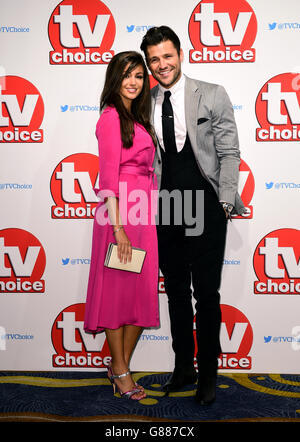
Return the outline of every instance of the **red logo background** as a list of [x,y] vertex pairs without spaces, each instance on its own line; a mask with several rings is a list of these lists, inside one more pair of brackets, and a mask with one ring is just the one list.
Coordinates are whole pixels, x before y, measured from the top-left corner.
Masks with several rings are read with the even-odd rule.
[[[236,353],[222,353],[219,357],[219,369],[250,369],[251,367],[252,361],[250,356],[248,356],[253,343],[253,329],[247,317],[238,309],[230,305],[221,304],[221,320],[222,324],[225,324],[228,336],[231,337],[234,329],[237,323],[246,323],[247,325],[246,329],[242,338],[238,349]],[[196,337],[196,330],[194,330],[195,348],[195,359],[197,354],[198,349]],[[240,365],[239,361],[244,361]]]
[[[81,351],[71,352],[63,346],[63,329],[58,327],[58,322],[63,320],[63,312],[70,312],[74,313],[76,322],[81,322],[83,328],[85,307],[84,303],[69,305],[59,313],[54,322],[52,327],[51,334],[52,343],[56,353],[53,357],[53,366],[58,367],[69,367],[66,363],[66,354],[69,354],[73,362],[70,366],[74,368],[83,367],[102,368],[106,366],[104,363],[110,356],[107,340],[105,339],[102,349],[98,351],[89,351],[89,349],[85,347],[84,341],[81,336],[80,332],[78,328],[75,329],[75,336],[72,336],[76,342],[81,344]],[[58,355],[60,359],[56,359]]]
[[[1,93],[3,95],[15,95],[20,109],[21,110],[23,109],[25,98],[26,100],[26,95],[39,95],[29,126],[18,126],[18,132],[27,131],[25,132],[31,133],[34,131],[39,131],[41,135],[38,139],[34,140],[30,139],[19,139],[15,136],[13,140],[5,139],[5,142],[43,142],[43,130],[39,129],[42,123],[44,115],[44,103],[41,95],[37,88],[29,81],[19,76],[6,76],[4,77],[0,77]],[[9,118],[9,125],[0,127],[0,131],[4,133],[8,131],[14,132],[15,128],[5,103],[0,104],[2,107],[2,115]]]
[[13,267],[7,254],[5,254],[4,263],[5,261],[5,267],[11,268],[11,277],[1,277],[0,280],[7,282],[12,281],[16,283],[17,279],[24,281],[30,281],[32,284],[36,281],[41,281],[43,288],[40,290],[16,290],[16,292],[27,293],[33,293],[37,292],[40,293],[44,292],[45,288],[44,280],[41,279],[44,273],[46,262],[46,255],[43,247],[40,241],[32,234],[28,231],[16,228],[8,228],[0,231],[0,236],[4,238],[4,247],[18,247],[22,260],[24,263],[28,251],[28,247],[33,246],[41,247],[37,257],[36,262],[31,275],[27,277],[20,277],[15,275]]
[[[287,116],[287,124],[273,124],[268,121],[268,101],[262,99],[262,94],[268,92],[268,84],[273,83],[281,83],[281,92],[294,92],[297,96],[299,105],[300,107],[300,88],[298,84],[299,78],[299,73],[283,73],[273,77],[266,82],[260,90],[257,97],[255,106],[257,119],[261,129],[256,129],[256,141],[300,141],[300,124],[296,125],[291,122],[288,109],[287,108],[284,100],[281,101],[280,108],[281,114]],[[278,137],[271,137],[267,135],[259,136],[262,128],[269,133],[271,125],[280,131],[289,130],[292,134],[293,130],[293,125],[297,132],[295,137],[287,138],[282,136]]]
[[267,275],[265,265],[265,255],[260,253],[260,248],[265,246],[265,238],[278,238],[278,247],[289,247],[293,249],[295,255],[295,259],[299,267],[300,251],[300,230],[287,228],[285,229],[280,229],[272,231],[262,238],[255,250],[253,258],[253,265],[255,273],[258,279],[254,285],[256,294],[284,294],[295,293],[299,295],[299,292],[274,290],[272,292],[264,291],[262,292],[257,290],[257,283],[259,282],[267,284],[268,280],[272,280],[273,283],[280,284],[284,283],[289,285],[291,279],[294,281],[293,285],[300,284],[300,278],[292,278],[289,275],[284,263],[282,255],[278,253],[278,267],[285,270],[285,276],[282,278],[273,278],[272,275]]
[[[49,20],[48,29],[49,39],[54,50],[55,51],[61,52],[64,48],[61,43],[60,34],[60,23],[54,23],[54,16],[59,14],[61,5],[71,5],[73,9],[73,15],[86,15],[88,18],[91,30],[93,30],[96,21],[97,15],[110,15],[110,17],[103,38],[99,47],[95,48],[90,48],[90,55],[94,52],[104,53],[109,52],[113,53],[110,49],[115,38],[116,30],[115,22],[110,10],[101,0],[62,0],[53,11]],[[68,52],[75,54],[78,52],[84,52],[86,48],[84,47],[82,39],[77,26],[73,23],[73,36],[80,39],[80,43],[79,47],[73,48],[68,48]],[[52,51],[50,54],[50,64],[59,64],[63,62],[54,63],[51,59]],[[94,64],[92,61],[88,62],[84,61],[79,64]],[[100,64],[105,63],[101,58]],[[63,63],[66,64],[74,64],[72,63]]]
[[[232,29],[234,29],[238,16],[239,12],[253,12],[243,39],[240,46],[229,45],[235,50],[237,49],[242,52],[251,49],[254,53],[254,58],[250,60],[251,62],[255,61],[255,51],[252,47],[256,37],[257,31],[257,20],[254,11],[247,1],[243,0],[238,0],[226,2],[222,0],[203,0],[197,4],[192,13],[189,22],[189,35],[192,46],[196,50],[203,51],[203,47],[208,47],[212,52],[221,51],[225,51],[229,46],[224,45],[224,39],[222,38],[222,34],[217,21],[214,22],[214,35],[220,36],[220,44],[217,46],[205,46],[201,40],[201,34],[200,32],[201,22],[195,20],[195,14],[201,12],[201,5],[209,3],[214,5],[214,13],[229,13]],[[195,51],[191,50],[190,53],[190,62],[196,62],[191,58],[191,54]],[[222,62],[235,61],[233,60],[219,60]],[[240,62],[244,62],[246,60],[241,59]]]
[[97,155],[86,153],[76,153],[78,154],[73,154],[65,158],[57,165],[52,174],[50,184],[51,194],[56,206],[52,206],[52,218],[93,218],[91,211],[97,207],[98,202],[90,202],[88,211],[85,216],[56,216],[54,212],[56,207],[64,209],[65,203],[67,203],[75,209],[82,208],[86,209],[87,203],[84,198],[84,196],[78,180],[74,180],[74,190],[77,194],[81,194],[81,202],[64,201],[62,195],[62,180],[56,178],[56,173],[61,171],[61,163],[74,163],[74,168],[75,172],[88,172],[91,180],[91,184],[94,185],[96,181],[99,171],[99,161]]

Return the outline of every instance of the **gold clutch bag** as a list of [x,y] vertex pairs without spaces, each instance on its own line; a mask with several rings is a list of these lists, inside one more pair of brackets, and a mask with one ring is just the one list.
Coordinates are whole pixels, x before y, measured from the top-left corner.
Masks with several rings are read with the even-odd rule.
[[141,273],[142,268],[146,254],[146,251],[138,248],[132,247],[132,257],[131,262],[121,263],[118,257],[117,252],[117,244],[109,243],[104,264],[104,266],[114,269],[122,270],[137,273]]

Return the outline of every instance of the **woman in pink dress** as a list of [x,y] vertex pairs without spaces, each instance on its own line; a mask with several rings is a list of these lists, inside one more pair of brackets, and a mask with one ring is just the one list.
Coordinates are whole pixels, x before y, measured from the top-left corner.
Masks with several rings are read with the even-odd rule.
[[[105,331],[112,359],[108,371],[108,377],[123,397],[139,400],[146,396],[142,387],[134,383],[129,370],[130,359],[143,328],[159,327],[158,286],[158,259],[156,229],[154,215],[156,182],[152,166],[155,153],[155,136],[150,123],[150,90],[148,74],[142,56],[136,52],[122,52],[114,56],[108,66],[100,106],[102,112],[96,128],[96,135],[99,143],[100,189],[95,189],[100,199],[95,215],[93,232],[92,253],[84,322],[85,332],[96,333]],[[125,263],[131,260],[132,246],[146,250],[146,255],[142,270],[139,274],[105,267],[104,262],[108,246],[112,242],[117,243],[119,260]]]

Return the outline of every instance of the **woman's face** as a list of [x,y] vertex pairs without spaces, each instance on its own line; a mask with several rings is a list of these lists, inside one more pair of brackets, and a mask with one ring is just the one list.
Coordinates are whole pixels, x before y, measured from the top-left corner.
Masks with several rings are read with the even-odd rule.
[[[121,84],[120,91],[119,91],[122,101],[126,108],[130,110],[132,101],[141,93],[143,87],[144,79],[144,70],[142,66],[143,65],[139,65],[125,76]],[[129,67],[129,63],[126,67],[124,72],[126,72]]]

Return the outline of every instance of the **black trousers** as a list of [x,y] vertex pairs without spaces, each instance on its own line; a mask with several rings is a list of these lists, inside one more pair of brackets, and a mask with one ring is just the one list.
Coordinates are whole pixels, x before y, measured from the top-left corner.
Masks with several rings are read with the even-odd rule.
[[220,300],[219,288],[224,255],[227,221],[224,211],[214,191],[210,190],[204,190],[204,232],[199,236],[185,236],[185,225],[163,225],[159,223],[157,227],[159,254],[159,264],[164,277],[166,291],[168,299],[172,341],[172,346],[175,353],[175,367],[190,367],[194,365],[195,346],[194,333],[194,316],[192,302],[192,294],[195,299],[196,319],[196,350],[199,375],[216,370],[217,366],[217,358],[221,351],[219,334],[221,321]]

